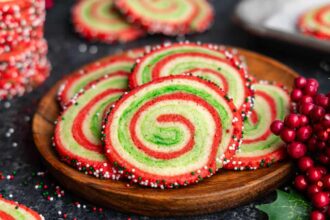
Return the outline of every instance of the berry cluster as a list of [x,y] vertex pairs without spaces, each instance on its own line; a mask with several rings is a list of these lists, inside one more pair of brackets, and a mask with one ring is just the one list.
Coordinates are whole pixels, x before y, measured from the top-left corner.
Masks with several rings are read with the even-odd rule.
[[276,135],[280,136],[283,141],[287,144],[287,150],[290,157],[294,159],[297,165],[299,172],[295,179],[294,184],[296,189],[306,194],[311,199],[314,209],[310,216],[310,220],[321,220],[326,219],[326,215],[330,216],[330,172],[327,171],[330,166],[330,92],[327,95],[318,93],[319,83],[314,79],[307,79],[303,77],[299,77],[295,79],[293,91],[291,93],[292,108],[290,114],[286,116],[283,122],[278,120],[274,121],[271,126],[271,131]]

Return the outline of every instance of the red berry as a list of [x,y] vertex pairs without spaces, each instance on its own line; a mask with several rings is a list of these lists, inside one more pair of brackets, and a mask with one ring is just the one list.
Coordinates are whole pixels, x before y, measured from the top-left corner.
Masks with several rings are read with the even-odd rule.
[[310,157],[306,156],[302,157],[301,157],[298,162],[298,166],[300,170],[304,172],[305,171],[310,168],[313,167],[314,163],[314,162]]
[[299,127],[300,123],[300,117],[296,114],[292,114],[292,113],[288,115],[285,118],[284,122],[286,126],[290,128],[294,128]]
[[323,124],[317,123],[319,124],[315,124],[314,123],[313,128],[314,133],[317,133],[324,130],[323,126],[321,125]]
[[312,85],[318,87],[319,87],[319,84],[317,80],[312,78],[308,78],[310,79],[307,79],[307,81],[306,85]]
[[309,122],[309,120],[307,116],[305,115],[301,115],[299,116],[300,118],[300,126],[304,126],[308,124]]
[[330,190],[330,175],[328,174],[329,175],[325,175],[322,179],[323,184],[324,188],[327,188],[325,189]]
[[303,94],[303,92],[299,89],[294,89],[291,93],[291,94],[290,96],[292,101],[297,102],[302,98]]
[[303,90],[305,95],[307,95],[314,96],[317,92],[318,91],[318,87],[315,87],[317,86],[307,84],[304,88],[304,90]]
[[295,78],[294,82],[294,86],[297,88],[302,88],[306,85],[307,81],[306,78],[302,77],[299,77]]
[[315,100],[315,104],[316,104],[323,107],[327,107],[329,103],[329,101],[328,97],[323,94],[317,94],[314,99]]
[[297,175],[299,176],[296,176],[294,183],[295,184],[295,188],[301,191],[303,191],[307,189],[308,185],[306,178],[302,175]]
[[287,148],[288,154],[293,158],[297,159],[305,155],[307,151],[307,147],[303,144],[299,142],[293,142],[289,144]]
[[312,131],[313,131],[311,127],[309,126],[303,126],[305,127],[300,127],[296,132],[296,136],[299,141],[307,141],[310,137],[312,135]]
[[309,197],[311,197],[316,193],[321,192],[321,188],[315,184],[311,184],[313,185],[309,185],[307,188],[307,193]]
[[52,0],[46,0],[45,3],[46,10],[47,9],[49,9],[53,7],[54,5],[54,1]]
[[279,120],[275,120],[271,125],[270,130],[271,128],[271,130],[275,135],[279,135],[281,132],[284,126],[284,123],[283,122]]
[[303,104],[309,103],[313,103],[313,98],[311,96],[305,95],[301,97],[300,102],[301,106]]
[[325,216],[322,212],[318,211],[312,211],[310,215],[310,220],[325,220]]
[[323,166],[318,166],[314,168],[318,169],[320,171],[322,176],[326,175],[327,173],[327,169]]
[[327,193],[323,192],[317,192],[319,193],[315,193],[312,198],[313,205],[317,208],[323,208],[329,205],[329,199]]
[[325,154],[329,157],[330,157],[330,148],[328,148],[325,150]]
[[297,112],[297,105],[296,104],[292,102],[289,107],[290,112]]
[[309,113],[313,110],[314,106],[314,104],[312,103],[304,103],[306,104],[302,104],[299,109],[299,111],[300,113],[305,115],[309,115]]
[[318,157],[320,158],[318,158],[321,163],[325,165],[329,163],[330,159],[327,155],[323,155],[323,154]]
[[295,140],[295,131],[292,129],[287,128],[283,128],[280,134],[281,139],[285,142],[289,143]]
[[326,114],[324,117],[324,119],[322,121],[322,125],[326,128],[330,128],[330,114]]
[[318,139],[324,141],[326,141],[328,139],[329,135],[330,134],[326,131],[319,131],[317,134]]
[[320,151],[324,150],[326,146],[325,142],[323,141],[318,141],[316,144],[317,149]]
[[309,181],[311,182],[315,182],[319,181],[322,177],[322,175],[321,170],[314,167],[312,167],[308,169],[306,173],[306,175]]
[[323,108],[319,106],[315,106],[311,111],[310,114],[311,118],[315,121],[318,121],[322,119],[325,114],[325,112],[324,108]]
[[313,137],[309,139],[308,142],[308,149],[309,151],[314,152],[316,150],[317,146],[317,139],[314,137]]
[[323,182],[321,180],[317,182],[316,185],[320,187],[322,190],[323,186]]

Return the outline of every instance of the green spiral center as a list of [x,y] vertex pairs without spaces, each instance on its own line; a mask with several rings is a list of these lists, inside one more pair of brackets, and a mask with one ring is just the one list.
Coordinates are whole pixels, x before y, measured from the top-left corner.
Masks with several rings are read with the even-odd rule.
[[[222,126],[222,140],[219,147],[219,152],[226,150],[230,142],[232,133],[225,130],[232,126],[232,111],[223,97],[219,96],[206,86],[200,87],[183,83],[173,82],[170,84],[161,83],[140,91],[131,98],[131,97],[124,101],[112,116],[110,127],[111,134],[105,134],[111,136],[112,147],[123,157],[131,163],[148,170],[154,169],[163,174],[168,175],[172,172],[182,172],[177,169],[184,167],[193,170],[203,161],[205,165],[210,155],[216,127]],[[190,139],[194,140],[193,148],[178,157],[162,159],[153,156],[136,146],[132,136],[135,135],[147,148],[157,152],[175,152],[179,150],[188,143]],[[192,135],[185,124],[175,122],[159,122],[159,117],[170,114],[181,116],[186,119],[193,125],[195,130]],[[214,109],[215,116],[204,106],[199,103],[189,99],[188,100],[173,98],[169,98],[177,94],[183,94],[192,95],[197,98],[206,102],[209,107]],[[133,132],[131,132],[130,127],[133,119],[139,111],[141,111],[135,125]],[[221,124],[216,124],[214,117],[219,117]],[[151,107],[147,104],[151,102]]]

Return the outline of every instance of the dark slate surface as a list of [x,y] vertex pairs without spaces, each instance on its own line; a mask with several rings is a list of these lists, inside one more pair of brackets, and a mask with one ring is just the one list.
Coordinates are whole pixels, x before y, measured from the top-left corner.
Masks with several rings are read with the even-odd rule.
[[[61,219],[66,212],[68,219],[125,219],[152,219],[145,217],[121,213],[111,210],[106,210],[93,212],[93,205],[66,191],[64,197],[60,198],[54,197],[54,201],[48,201],[47,196],[53,197],[57,184],[50,175],[39,173],[46,171],[40,160],[39,156],[35,149],[31,132],[31,119],[40,98],[52,85],[64,75],[85,63],[91,61],[120,49],[126,49],[153,43],[159,43],[169,38],[162,36],[150,36],[125,45],[108,45],[87,43],[73,32],[69,17],[70,8],[74,1],[58,0],[54,8],[48,12],[46,26],[46,37],[49,43],[49,57],[53,66],[52,75],[42,87],[23,97],[4,103],[0,103],[0,170],[3,174],[5,179],[0,182],[0,194],[18,201],[34,209],[49,219]],[[231,17],[237,0],[215,0],[214,4],[217,12],[214,26],[206,33],[187,37],[189,40],[233,45],[259,52],[279,60],[305,76],[317,78],[321,84],[322,91],[330,89],[330,73],[325,71],[329,67],[330,55],[323,54],[277,42],[257,38],[246,33],[233,24]],[[264,219],[264,215],[254,208],[255,204],[270,202],[275,198],[273,193],[257,201],[225,212],[190,218],[188,219],[230,219],[234,220],[245,219]],[[35,189],[38,184],[46,184],[48,189]],[[6,180],[7,175],[11,174],[17,172],[13,180]],[[81,52],[78,47],[83,48],[87,45],[87,52]],[[81,204],[81,208],[77,207],[76,201]]]

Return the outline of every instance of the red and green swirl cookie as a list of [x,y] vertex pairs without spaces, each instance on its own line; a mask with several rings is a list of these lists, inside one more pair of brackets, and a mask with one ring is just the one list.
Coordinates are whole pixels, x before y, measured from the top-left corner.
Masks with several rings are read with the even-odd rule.
[[270,130],[270,126],[273,121],[277,119],[282,120],[289,111],[290,99],[288,92],[281,86],[267,83],[262,81],[254,85],[255,91],[255,104],[251,115],[244,123],[244,135],[243,142],[233,158],[227,161],[225,168],[238,170],[251,169],[255,169],[268,166],[284,158],[286,154],[285,146],[279,137],[273,135]]
[[143,35],[144,35],[144,31],[126,22],[114,8],[113,4],[113,0],[81,0],[76,3],[72,10],[72,20],[76,31],[86,38],[90,40],[95,40],[102,41],[108,43],[112,43],[117,41],[121,42],[125,42],[133,40]]
[[25,43],[18,45],[14,50],[7,53],[0,54],[0,71],[3,70],[5,70],[7,66],[17,66],[22,64],[23,63],[33,55],[34,49],[35,48],[34,44],[30,43]]
[[214,17],[214,10],[210,3],[206,0],[191,0],[196,6],[198,12],[194,18],[191,22],[190,27],[191,32],[203,32],[207,30],[211,25],[213,21]]
[[0,79],[0,101],[10,99],[14,97],[15,96],[22,96],[26,91],[26,78],[18,76],[19,77],[12,77],[8,79],[8,77],[6,80]]
[[36,66],[34,73],[30,78],[30,83],[32,86],[33,87],[39,86],[40,85],[49,77],[51,69],[51,65],[47,59],[45,57],[44,59],[40,59],[40,63]]
[[[0,17],[1,21],[0,26],[1,30],[8,29],[14,29],[26,27],[37,27],[42,26],[45,20],[45,6],[44,2],[35,2],[32,7],[32,5],[27,9],[20,10],[22,9],[20,9],[13,13],[0,13]],[[0,12],[1,10],[1,5],[0,7]]]
[[32,1],[22,0],[0,0],[0,8],[1,13],[6,13],[11,14],[15,13],[20,12],[21,8],[25,8],[31,6]]
[[26,44],[21,45],[17,48],[11,52],[0,55],[0,100],[3,100],[12,98],[15,96],[20,96],[25,93],[30,91],[46,79],[49,74],[50,68],[50,64],[45,56],[47,53],[47,43],[43,40],[34,40]]
[[18,13],[22,10],[24,10],[34,6],[38,3],[40,3],[38,4],[45,2],[42,0],[0,0],[0,10],[1,14],[13,14]]
[[16,75],[23,76],[26,78],[30,77],[35,71],[36,67],[41,65],[47,62],[46,56],[48,49],[46,41],[42,40],[37,40],[35,41],[31,41],[29,44],[18,47],[17,49],[9,53],[7,53],[1,56],[0,57],[1,62],[0,67],[0,79],[5,79],[8,77],[12,77]]
[[[69,76],[61,87],[58,93],[58,99],[63,107],[82,89],[87,85],[97,79],[101,78],[106,75],[109,75],[117,73],[130,73],[133,66],[136,58],[142,55],[143,50],[141,48],[130,51],[126,51],[123,53],[118,54],[109,56],[91,63],[79,69]],[[122,89],[127,89],[129,85],[123,85]]]
[[20,44],[15,47],[15,49],[9,52],[0,54],[0,71],[2,72],[6,71],[9,67],[14,67],[22,69],[23,68],[29,65],[33,62],[33,58],[37,55],[45,55],[47,52],[48,48],[47,43],[46,41],[42,39],[37,39],[39,40],[30,40],[29,42]]
[[0,54],[8,53],[9,52],[16,49],[21,44],[26,44],[36,39],[41,39],[43,36],[43,26],[36,28],[27,27],[15,29],[8,30],[0,28]]
[[5,220],[26,220],[24,219],[33,220],[43,220],[44,218],[43,216],[32,210],[21,204],[16,203],[16,202],[5,199],[1,197],[0,198],[0,219]]
[[0,16],[5,16],[9,15],[14,16],[19,16],[22,12],[27,10],[33,8],[42,3],[44,4],[44,1],[40,0],[0,0]]
[[225,49],[219,49],[219,47],[214,45],[203,45],[185,42],[185,43],[166,44],[160,47],[156,47],[149,53],[137,60],[137,62],[130,78],[130,87],[134,88],[143,84],[154,80],[158,78],[170,75],[176,75],[188,73],[212,82],[221,87],[234,101],[234,103],[242,113],[249,111],[253,103],[253,92],[251,86],[251,81],[247,72],[240,61],[235,56]]
[[183,1],[181,0],[142,0],[138,1],[134,0],[116,0],[115,3],[117,7],[124,15],[128,17],[128,20],[145,28],[148,32],[153,33],[162,33],[166,35],[170,35],[185,34],[190,32],[191,28],[191,24],[194,19],[198,16],[198,8],[197,4],[190,0]]
[[46,66],[46,64],[49,66],[47,58],[45,57],[45,53],[34,53],[33,55],[24,61],[20,63],[15,66],[5,65],[7,67],[3,70],[0,70],[0,79],[5,80],[14,77],[14,78],[19,76],[24,77],[28,80],[28,78],[34,74],[36,70],[39,66]]
[[317,8],[315,8],[306,12],[302,15],[301,16],[298,21],[298,28],[302,33],[326,40],[330,40],[330,4],[328,4]]
[[9,70],[5,72],[0,72],[0,100],[5,100],[13,98],[15,96],[21,96],[27,92],[30,92],[34,88],[38,86],[46,80],[49,75],[51,67],[47,59],[48,58],[42,58],[36,66],[29,68],[24,68],[24,72],[18,70],[14,68],[7,69]]
[[125,91],[121,89],[124,84],[127,84],[128,77],[126,73],[118,73],[107,76],[96,82],[89,85],[87,89],[81,92],[76,98],[72,99],[70,103],[59,118],[55,128],[54,145],[61,158],[63,161],[88,174],[103,178],[110,178],[115,179],[120,178],[113,167],[109,165],[107,160],[103,153],[103,148],[101,140],[101,134],[102,120],[108,107],[120,98]]
[[112,164],[124,170],[130,180],[145,186],[167,188],[186,185],[198,182],[215,173],[217,169],[222,167],[225,158],[230,158],[236,150],[240,141],[242,130],[242,123],[241,118],[234,105],[220,88],[208,82],[193,76],[178,75],[160,78],[134,89],[119,100],[112,109],[107,119],[104,130],[106,155]]

